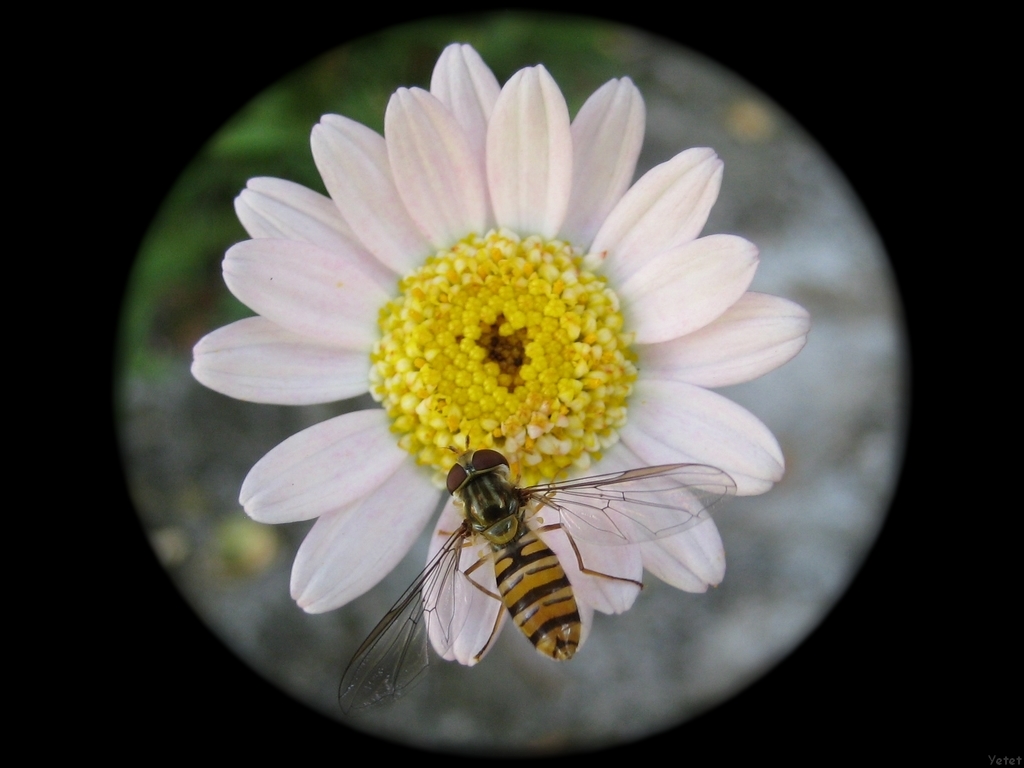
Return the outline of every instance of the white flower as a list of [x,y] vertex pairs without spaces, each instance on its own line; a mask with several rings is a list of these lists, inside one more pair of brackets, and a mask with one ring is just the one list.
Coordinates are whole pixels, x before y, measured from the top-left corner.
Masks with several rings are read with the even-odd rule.
[[[739,496],[763,493],[783,475],[783,455],[771,432],[748,411],[708,389],[751,380],[787,362],[804,344],[809,323],[805,309],[783,299],[747,291],[758,262],[756,246],[736,236],[699,236],[719,190],[723,164],[711,149],[690,149],[651,170],[629,189],[644,134],[645,110],[639,91],[628,78],[610,81],[591,96],[571,124],[563,96],[543,65],[520,70],[502,87],[471,46],[450,45],[436,64],[429,91],[399,88],[387,106],[384,137],[342,116],[326,115],[312,131],[312,152],[331,199],[285,180],[254,178],[236,200],[236,212],[253,239],[234,245],[224,257],[224,279],[234,295],[259,314],[210,333],[195,346],[192,373],[203,384],[232,397],[263,403],[306,404],[336,401],[370,391],[386,408],[349,413],[302,431],[275,448],[253,467],[242,486],[240,501],[251,518],[268,524],[318,518],[299,550],[292,572],[291,593],[305,611],[322,612],[344,605],[374,586],[405,556],[437,505],[437,486],[460,449],[492,447],[502,450],[526,483],[559,475],[679,462],[711,464],[733,476]],[[712,521],[666,539],[623,547],[579,546],[588,569],[640,581],[644,568],[681,590],[702,591],[724,578],[724,547]],[[562,534],[544,536],[570,575],[586,631],[593,611],[620,612],[629,608],[639,589],[631,584],[581,574]],[[472,664],[503,608],[482,593],[448,656]],[[435,528],[434,546],[460,522],[450,502]]]

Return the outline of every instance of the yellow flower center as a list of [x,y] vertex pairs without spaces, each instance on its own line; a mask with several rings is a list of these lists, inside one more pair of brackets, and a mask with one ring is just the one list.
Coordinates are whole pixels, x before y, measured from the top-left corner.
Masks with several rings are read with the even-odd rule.
[[523,240],[505,229],[482,236],[473,235],[429,257],[419,270],[400,281],[400,295],[381,310],[379,321],[382,337],[372,352],[371,394],[385,406],[403,448],[437,471],[436,479],[442,484],[459,451],[487,448],[501,450],[526,486],[552,479],[572,465],[584,470],[618,439],[617,429],[626,422],[626,402],[637,374],[617,297],[602,278],[583,268],[581,252],[565,242],[532,236]]

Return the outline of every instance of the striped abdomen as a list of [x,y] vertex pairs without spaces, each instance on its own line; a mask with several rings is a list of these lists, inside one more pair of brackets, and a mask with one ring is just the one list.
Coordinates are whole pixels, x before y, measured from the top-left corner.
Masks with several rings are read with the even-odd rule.
[[496,551],[494,558],[497,584],[504,603],[516,624],[540,652],[556,660],[567,660],[573,656],[580,642],[581,632],[580,618],[571,586],[556,556],[538,537],[533,531],[527,530],[521,537]]

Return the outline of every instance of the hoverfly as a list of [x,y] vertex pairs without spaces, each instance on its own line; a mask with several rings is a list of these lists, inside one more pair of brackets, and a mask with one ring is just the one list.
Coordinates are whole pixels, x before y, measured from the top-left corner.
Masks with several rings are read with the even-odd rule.
[[[511,482],[509,463],[499,451],[486,449],[462,453],[448,475],[447,488],[464,518],[410,586],[367,637],[346,668],[339,689],[339,702],[344,712],[375,706],[399,697],[417,681],[428,666],[428,636],[437,650],[450,649],[464,626],[471,601],[483,598],[503,603],[513,621],[541,653],[555,660],[571,659],[581,641],[582,624],[573,588],[557,556],[541,539],[541,533],[561,528],[571,544],[581,573],[642,586],[640,582],[587,569],[574,539],[605,546],[641,543],[677,534],[710,518],[710,508],[735,491],[735,482],[724,471],[701,464],[675,464],[641,468],[522,488]],[[493,594],[470,577],[476,569],[487,566],[493,568],[499,594]],[[498,633],[504,614],[499,608],[493,630],[474,658],[482,657]]]

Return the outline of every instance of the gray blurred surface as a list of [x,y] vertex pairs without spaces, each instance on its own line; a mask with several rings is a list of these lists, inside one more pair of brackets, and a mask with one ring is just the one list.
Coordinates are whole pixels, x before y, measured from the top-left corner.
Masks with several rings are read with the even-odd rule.
[[[806,637],[847,588],[880,528],[897,476],[904,438],[906,353],[897,296],[882,246],[849,187],[821,150],[772,101],[726,71],[669,43],[630,32],[617,38],[623,71],[637,82],[647,103],[647,134],[637,175],[691,146],[713,146],[726,163],[722,191],[704,233],[737,233],[761,247],[761,264],[751,289],[787,297],[808,308],[813,322],[808,344],[795,360],[759,380],[720,391],[760,417],[777,436],[787,459],[787,477],[767,495],[732,500],[716,518],[725,544],[728,569],[723,585],[704,594],[684,594],[651,578],[632,610],[620,616],[597,615],[588,643],[571,663],[555,664],[537,654],[521,635],[508,626],[485,661],[471,670],[435,659],[424,682],[394,706],[347,721],[356,728],[419,746],[476,751],[552,751],[620,743],[670,727],[720,702],[762,675]],[[133,379],[124,386],[122,442],[132,496],[158,554],[197,613],[246,663],[297,699],[339,720],[337,685],[350,654],[423,566],[427,534],[395,571],[371,592],[338,611],[316,616],[305,615],[288,596],[289,572],[294,553],[311,523],[269,527],[249,522],[236,501],[241,481],[255,461],[285,438],[328,417],[372,405],[368,398],[317,407],[284,408],[238,402],[204,389],[191,378],[184,358],[162,380]]]

